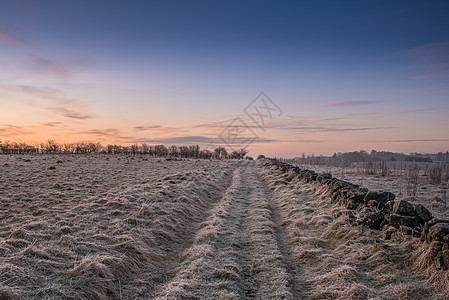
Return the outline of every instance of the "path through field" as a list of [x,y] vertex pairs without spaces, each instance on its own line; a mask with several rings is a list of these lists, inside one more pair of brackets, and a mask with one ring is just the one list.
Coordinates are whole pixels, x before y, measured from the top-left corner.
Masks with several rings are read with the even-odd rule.
[[413,246],[413,242],[402,244],[380,242],[378,233],[365,229],[348,225],[351,212],[344,208],[330,203],[290,182],[292,178],[261,168],[257,170],[253,162],[246,162],[235,170],[231,184],[220,201],[216,204],[196,234],[192,246],[185,252],[176,276],[160,290],[159,299],[314,299],[422,299],[427,298],[442,299],[446,297],[437,292],[421,277],[413,275],[412,268],[408,264],[407,258]]
[[[0,299],[446,299],[419,274],[413,271],[409,258],[416,245],[412,239],[400,242],[382,240],[380,232],[353,225],[354,213],[320,196],[320,192],[307,186],[292,174],[282,172],[257,161],[160,160],[155,158],[112,156],[71,156],[67,157],[33,156],[28,158],[0,157],[4,172],[0,174],[0,196],[2,217],[0,221]],[[58,161],[56,169],[48,168]]]
[[162,288],[160,298],[168,298],[237,298],[252,299],[273,298],[296,299],[301,298],[303,290],[300,274],[292,261],[291,253],[287,248],[286,236],[280,223],[280,216],[267,188],[256,174],[254,163],[250,162],[245,162],[234,171],[231,184],[220,201],[215,205],[206,221],[201,224],[191,247],[186,252],[178,272],[174,279]]
[[413,241],[397,244],[379,240],[379,233],[349,225],[352,213],[345,208],[332,204],[295,184],[288,174],[277,174],[271,170],[259,168],[259,175],[253,162],[243,164],[235,170],[231,184],[220,201],[212,209],[208,218],[201,224],[191,247],[186,251],[176,276],[162,288],[159,294],[160,299],[192,298],[197,299],[318,299],[442,299],[446,298],[431,287],[422,276],[414,275],[407,257],[413,249]]

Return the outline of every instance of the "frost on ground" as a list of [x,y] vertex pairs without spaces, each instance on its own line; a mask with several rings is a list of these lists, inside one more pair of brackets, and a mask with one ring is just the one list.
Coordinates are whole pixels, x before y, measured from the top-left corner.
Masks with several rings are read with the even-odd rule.
[[[436,164],[405,162],[399,163],[389,162],[385,162],[386,174],[383,176],[372,169],[365,170],[355,162],[353,166],[344,167],[340,166],[315,165],[305,164],[306,165],[298,164],[303,169],[312,170],[320,174],[325,173],[330,173],[337,178],[354,183],[373,191],[380,190],[389,191],[393,193],[397,196],[397,200],[404,199],[415,204],[421,204],[427,207],[435,217],[449,219],[449,181],[448,174],[443,172],[440,183],[432,182],[430,174],[433,168],[438,171],[440,164]],[[443,168],[447,170],[447,164],[442,164]],[[416,172],[415,177],[411,176],[414,170]],[[377,170],[380,174],[383,170]]]
[[370,299],[445,299],[426,279],[424,275],[413,271],[408,256],[416,246],[413,240],[401,242],[380,240],[380,232],[350,225],[351,212],[328,201],[293,177],[250,161],[170,160],[142,156],[102,155],[74,155],[12,156],[2,155],[0,159],[0,299]]
[[265,181],[272,191],[274,200],[280,208],[283,225],[288,233],[289,246],[305,280],[305,287],[308,299],[448,299],[447,290],[438,285],[431,284],[428,277],[416,270],[411,253],[420,248],[420,241],[406,236],[393,241],[382,240],[380,231],[368,229],[364,227],[353,225],[355,220],[354,211],[349,210],[339,204],[333,203],[320,191],[318,186],[308,184],[293,172],[285,173],[274,167],[268,167],[260,160],[259,175]]
[[289,257],[285,255],[282,239],[274,221],[270,194],[255,173],[254,163],[246,162],[235,170],[230,187],[211,212],[207,220],[200,224],[200,228],[195,237],[191,248],[186,251],[177,276],[161,290],[161,298],[194,299],[244,299],[248,298],[267,299],[296,299],[301,297],[303,290],[300,285],[298,273],[292,273]]
[[180,161],[124,156],[103,155],[83,156],[72,155],[68,156],[1,156],[0,191],[1,210],[0,231],[0,298],[21,298],[98,299],[143,298],[152,297],[158,287],[175,275],[178,258],[191,244],[199,223],[205,220],[209,210],[219,200],[229,184],[237,162],[196,160]]

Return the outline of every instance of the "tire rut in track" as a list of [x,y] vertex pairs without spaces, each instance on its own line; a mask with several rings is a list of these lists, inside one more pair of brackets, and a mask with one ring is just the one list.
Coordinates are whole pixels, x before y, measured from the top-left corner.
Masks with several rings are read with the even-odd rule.
[[[165,257],[170,257],[158,263],[157,267],[149,271],[154,279],[155,284],[148,285],[144,292],[146,297],[154,298],[161,286],[173,280],[179,269],[179,258],[192,244],[199,225],[209,217],[213,208],[229,188],[232,182],[232,171],[231,174],[225,174],[222,178],[220,185],[215,185],[215,181],[211,181],[206,184],[199,186],[188,194],[182,194],[180,197],[183,201],[188,200],[190,204],[182,203],[178,206],[171,201],[163,202],[154,209],[151,206],[151,211],[150,215],[157,215],[157,227],[152,224],[151,229],[158,230],[159,235],[154,241],[154,248],[164,251]],[[183,225],[179,228],[173,225],[179,224],[179,221],[183,221]],[[205,188],[211,190],[211,185],[214,189],[213,192],[204,192]],[[170,225],[169,230],[165,231],[166,225]],[[187,208],[185,205],[191,205]]]
[[247,236],[247,216],[249,212],[249,203],[248,198],[249,194],[249,190],[246,186],[246,176],[245,172],[242,172],[241,181],[239,185],[239,190],[233,201],[230,212],[230,217],[226,225],[226,232],[219,241],[218,246],[221,251],[223,256],[227,256],[234,257],[234,263],[239,266],[240,272],[239,271],[240,279],[237,285],[240,291],[241,298],[250,299],[255,298],[256,291],[254,286],[252,269],[248,262],[249,262],[249,248]]
[[174,298],[224,298],[257,299],[296,299],[301,298],[298,269],[293,265],[293,260],[285,242],[284,234],[280,225],[279,215],[273,206],[270,194],[264,184],[257,176],[253,162],[249,162],[234,171],[232,183],[220,201],[215,205],[206,221],[201,224],[192,244],[181,257],[181,262],[177,273],[173,280],[163,286],[159,294],[159,299]]
[[286,231],[282,224],[282,218],[279,209],[277,205],[273,199],[266,185],[259,179],[264,187],[265,192],[269,198],[269,201],[272,214],[272,221],[275,226],[275,236],[277,244],[279,249],[282,254],[283,260],[287,271],[289,275],[289,279],[288,286],[295,300],[305,298],[305,286],[302,279],[301,281],[302,275],[300,269],[296,262],[295,262],[289,245],[287,236]]

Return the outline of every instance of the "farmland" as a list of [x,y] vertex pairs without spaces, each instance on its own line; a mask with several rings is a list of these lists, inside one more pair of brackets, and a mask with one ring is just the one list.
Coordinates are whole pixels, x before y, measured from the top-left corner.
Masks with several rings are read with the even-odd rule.
[[442,218],[449,218],[448,202],[449,198],[448,194],[449,190],[449,163],[427,163],[405,162],[387,162],[383,161],[379,162],[331,163],[332,162],[319,163],[303,162],[297,159],[285,160],[304,169],[313,170],[319,173],[330,173],[340,179],[349,181],[372,190],[386,190],[395,193],[398,199],[404,199],[427,206],[432,212],[434,216]]
[[422,243],[419,239],[397,233],[394,239],[384,239],[382,231],[353,223],[355,211],[331,200],[314,185],[307,183],[294,173],[282,171],[266,159],[243,160],[170,159],[135,155],[4,155],[0,156],[0,299],[401,299],[446,299],[447,288],[442,280],[431,280],[427,269],[417,268],[411,253],[418,253]]

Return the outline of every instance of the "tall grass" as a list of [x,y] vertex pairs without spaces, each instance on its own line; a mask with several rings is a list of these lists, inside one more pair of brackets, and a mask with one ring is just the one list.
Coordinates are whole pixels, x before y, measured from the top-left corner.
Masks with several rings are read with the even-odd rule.
[[[290,176],[289,172],[285,172],[272,165],[265,165],[261,162],[259,170],[260,175],[271,189],[275,200],[280,207],[284,225],[288,233],[289,243],[298,265],[306,279],[305,283],[308,299],[447,299],[447,290],[436,287],[425,276],[424,272],[415,270],[409,256],[422,244],[416,239],[404,238],[387,241],[382,239],[380,231],[363,228],[355,224],[354,219],[361,212],[349,210],[337,203],[333,203],[325,187],[317,182],[308,182],[300,177]],[[410,177],[416,177],[418,167],[411,166]]]

